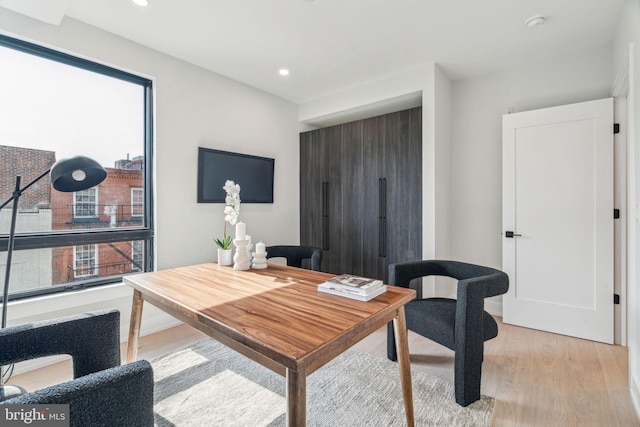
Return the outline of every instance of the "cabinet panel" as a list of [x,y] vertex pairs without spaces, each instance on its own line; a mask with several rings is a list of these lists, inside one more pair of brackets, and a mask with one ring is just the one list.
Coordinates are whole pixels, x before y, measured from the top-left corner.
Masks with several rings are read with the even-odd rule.
[[347,272],[360,275],[364,273],[362,266],[363,234],[363,219],[365,207],[365,193],[362,188],[363,180],[362,121],[358,121],[341,125],[343,142],[340,158],[342,173],[342,198],[341,202],[342,212],[342,223],[340,239],[340,272]]
[[387,115],[385,121],[385,160],[384,164],[387,189],[387,197],[386,264],[421,259],[422,235],[421,219],[422,213],[422,181],[421,166],[422,162],[421,137],[421,107]]
[[363,195],[365,211],[368,213],[362,217],[364,242],[363,247],[363,256],[362,261],[363,275],[384,280],[386,264],[383,256],[384,252],[383,224],[385,211],[383,206],[384,152],[385,122],[384,115],[363,120],[363,149],[364,179],[361,191]]
[[322,247],[322,183],[323,177],[320,172],[323,168],[323,162],[319,140],[320,132],[316,131],[300,133],[300,217],[301,215],[300,241],[307,245]]
[[302,133],[300,139],[300,244],[319,247],[323,249],[323,257],[322,270],[327,272],[336,273],[340,270],[341,236],[343,232],[342,217],[342,166],[340,162],[340,154],[342,150],[342,130],[341,125]]
[[323,270],[334,274],[349,273],[387,280],[389,263],[421,259],[421,184],[422,146],[421,108],[417,108],[304,133],[300,137],[301,175],[301,243],[323,247]]
[[322,181],[326,183],[326,193],[324,226],[323,271],[338,274],[341,270],[341,242],[344,231],[342,219],[343,197],[343,171],[341,163],[341,154],[343,149],[342,126],[327,127],[321,134],[320,142],[326,164]]

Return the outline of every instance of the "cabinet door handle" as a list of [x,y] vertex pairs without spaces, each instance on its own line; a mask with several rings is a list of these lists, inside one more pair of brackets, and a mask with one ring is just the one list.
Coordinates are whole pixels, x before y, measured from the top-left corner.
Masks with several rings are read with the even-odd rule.
[[379,257],[383,257],[383,231],[384,227],[383,220],[381,217],[379,220]]
[[383,233],[383,183],[382,178],[379,178],[378,200],[379,204],[379,235],[378,239],[379,247],[379,257],[383,257],[383,238],[384,240]]
[[378,196],[379,204],[379,218],[380,220],[383,216],[383,206],[382,195],[383,191],[382,186],[383,186],[382,182],[382,178],[379,178],[379,192]]
[[379,181],[379,257],[386,257],[386,214],[387,210],[386,203],[386,178],[380,178]]
[[328,182],[322,182],[322,197],[321,201],[322,205],[321,210],[322,208],[322,216],[324,217],[328,215],[327,198],[328,188]]
[[329,211],[328,207],[329,197],[329,182],[322,182],[322,250],[329,250]]
[[386,178],[382,178],[382,196],[383,200],[382,211],[382,235],[383,239],[382,250],[382,257],[386,257],[387,247],[387,216],[386,218],[387,212],[387,187]]
[[382,215],[386,220],[387,208],[387,185],[386,178],[382,179],[383,186],[382,184],[383,194],[383,210]]

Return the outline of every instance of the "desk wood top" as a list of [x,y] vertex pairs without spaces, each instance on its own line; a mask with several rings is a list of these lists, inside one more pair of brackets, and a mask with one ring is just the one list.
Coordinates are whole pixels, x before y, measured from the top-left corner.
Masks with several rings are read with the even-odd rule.
[[142,294],[145,300],[250,357],[256,352],[284,368],[312,372],[375,330],[396,317],[398,308],[415,298],[415,290],[389,286],[387,292],[369,301],[365,302],[317,291],[317,285],[334,275],[309,270],[271,264],[264,270],[235,271],[232,267],[220,266],[214,263],[196,265],[126,276],[124,281]]

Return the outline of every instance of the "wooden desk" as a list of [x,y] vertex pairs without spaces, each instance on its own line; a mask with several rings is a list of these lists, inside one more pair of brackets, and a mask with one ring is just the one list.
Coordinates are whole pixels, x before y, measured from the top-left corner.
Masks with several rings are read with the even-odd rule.
[[414,426],[413,404],[404,305],[415,298],[415,290],[389,286],[387,292],[367,302],[319,292],[316,286],[333,275],[308,270],[271,264],[264,270],[238,271],[212,263],[126,276],[123,281],[134,288],[127,357],[128,363],[136,359],[143,304],[146,301],[240,353],[286,377],[287,426],[304,426],[306,422],[306,377],[363,338],[393,320],[406,416],[408,426]]

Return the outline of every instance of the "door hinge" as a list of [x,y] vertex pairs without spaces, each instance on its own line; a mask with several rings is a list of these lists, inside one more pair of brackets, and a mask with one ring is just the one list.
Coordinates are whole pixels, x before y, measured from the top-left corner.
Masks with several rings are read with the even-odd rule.
[[618,134],[620,131],[620,124],[618,123],[614,123],[613,128],[613,132],[614,134]]
[[620,295],[618,294],[614,294],[614,305],[619,305],[620,303]]
[[614,219],[619,219],[620,217],[620,209],[616,209],[618,208],[614,209]]

